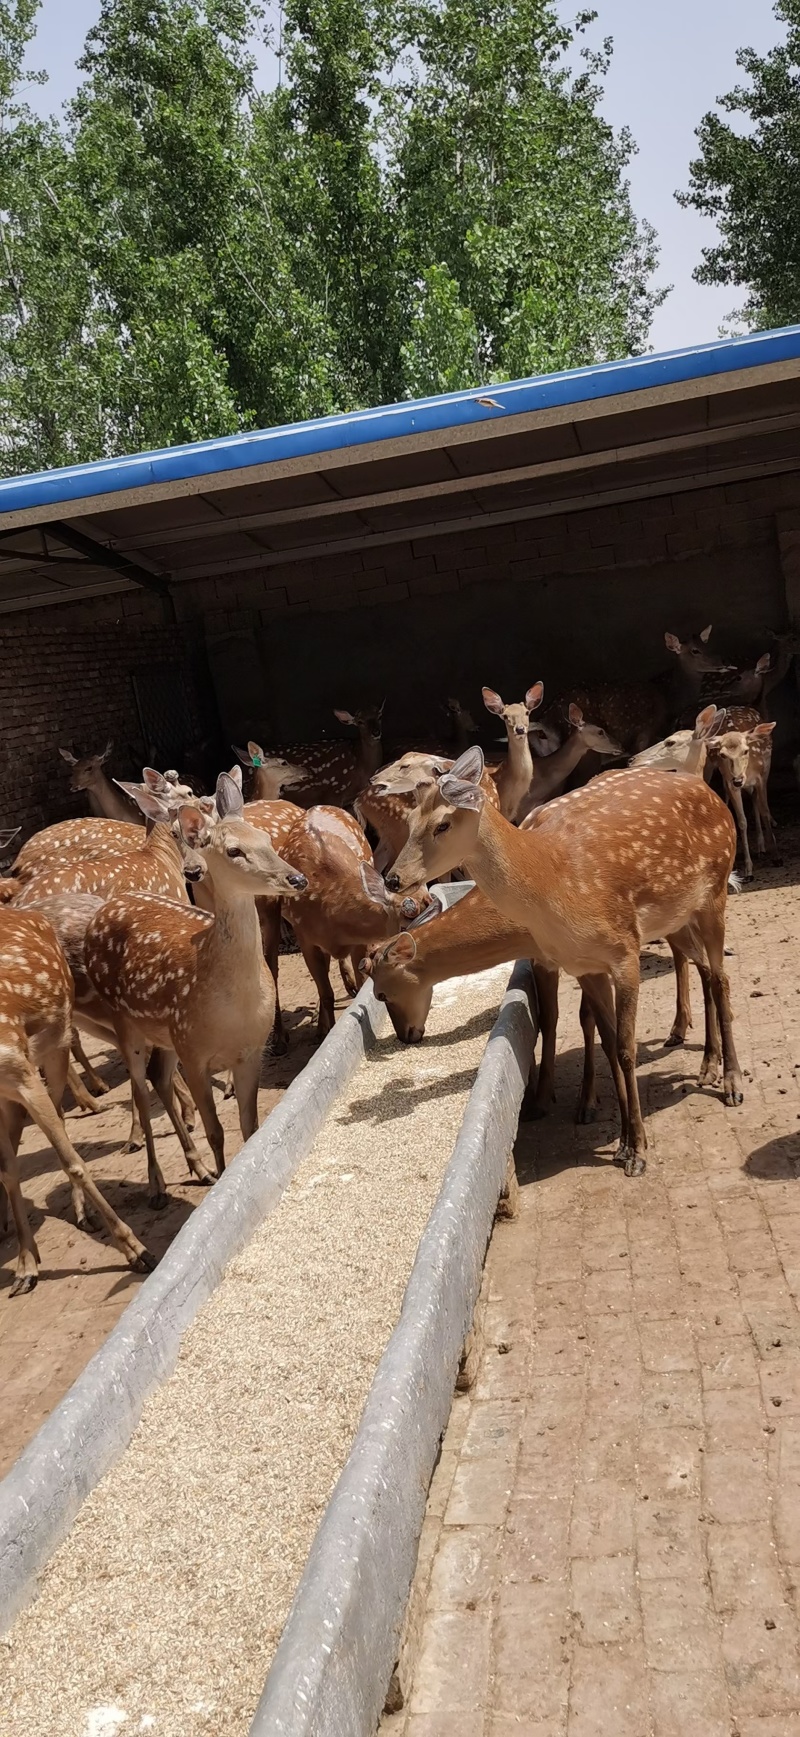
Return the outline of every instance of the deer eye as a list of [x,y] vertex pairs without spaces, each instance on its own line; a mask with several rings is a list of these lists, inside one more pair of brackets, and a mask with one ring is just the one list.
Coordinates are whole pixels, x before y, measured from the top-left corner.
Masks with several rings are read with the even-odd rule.
[[245,856],[245,852],[238,846],[230,846],[226,848],[226,853],[229,858],[242,858]]
[[450,828],[450,823],[448,820],[437,825],[434,829],[434,836],[438,836],[447,832]]

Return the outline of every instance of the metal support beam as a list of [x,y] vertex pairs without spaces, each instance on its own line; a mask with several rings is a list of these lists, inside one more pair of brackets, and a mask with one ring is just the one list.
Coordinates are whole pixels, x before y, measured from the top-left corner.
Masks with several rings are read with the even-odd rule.
[[145,569],[130,557],[97,543],[80,531],[62,521],[53,521],[44,528],[59,541],[83,555],[90,564],[108,569],[165,599],[169,599],[171,594],[168,582],[158,575]]

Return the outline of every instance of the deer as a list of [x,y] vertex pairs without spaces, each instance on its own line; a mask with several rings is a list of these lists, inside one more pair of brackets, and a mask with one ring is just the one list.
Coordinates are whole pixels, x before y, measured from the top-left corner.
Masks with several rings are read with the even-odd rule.
[[[155,824],[150,820],[144,835],[138,827],[139,849],[117,851],[107,850],[81,856],[66,856],[47,862],[20,884],[11,901],[14,908],[24,908],[39,902],[42,898],[63,892],[88,893],[104,897],[123,890],[158,893],[181,902],[187,901],[182,858],[167,826]],[[159,819],[166,819],[166,811],[159,805]]]
[[725,728],[710,744],[715,767],[719,770],[726,796],[734,813],[741,841],[744,861],[743,880],[753,880],[753,865],[749,845],[748,826],[742,795],[748,794],[751,800],[756,839],[755,848],[759,856],[769,851],[775,864],[780,863],[767,796],[767,785],[771,766],[773,722],[760,721],[748,728]]
[[293,784],[293,799],[305,809],[329,802],[348,807],[381,763],[382,723],[385,701],[380,706],[363,708],[353,713],[343,709],[335,709],[334,714],[339,722],[358,730],[358,746],[342,740],[328,742],[282,746],[271,750],[271,755],[284,758],[292,764],[301,767],[306,775],[304,782]]
[[292,905],[290,919],[305,962],[319,993],[317,1036],[321,1041],[334,1025],[334,1000],[329,974],[331,958],[350,961],[357,985],[363,981],[359,959],[369,942],[397,932],[402,921],[416,917],[427,896],[423,889],[415,889],[415,897],[392,897],[374,866],[369,844],[357,822],[344,811],[329,806],[309,809],[294,825],[285,846],[289,858],[306,877],[307,889]]
[[711,740],[719,734],[724,726],[726,711],[711,703],[699,713],[693,727],[675,731],[630,759],[628,769],[635,770],[647,767],[664,771],[682,771],[692,775],[703,776]]
[[59,1111],[68,1072],[73,993],[71,974],[50,923],[36,911],[0,910],[0,1175],[12,1213],[18,1241],[18,1257],[11,1297],[30,1293],[37,1283],[40,1260],[20,1185],[18,1145],[26,1112],[51,1144],[68,1179],[78,1228],[85,1229],[99,1218],[113,1242],[136,1272],[151,1272],[156,1261],[126,1223],[113,1211],[68,1137]]
[[104,767],[113,750],[113,743],[110,739],[103,752],[78,759],[69,747],[59,747],[61,758],[73,769],[69,787],[72,793],[86,792],[92,813],[96,816],[121,821],[137,822],[136,812],[107,776]]
[[707,649],[712,626],[708,626],[685,641],[670,632],[664,633],[665,646],[678,661],[674,680],[672,672],[649,683],[631,684],[598,683],[574,686],[544,714],[541,720],[545,735],[540,731],[531,744],[540,754],[544,745],[551,754],[565,739],[568,722],[568,706],[571,701],[621,743],[625,752],[635,754],[648,746],[688,707],[696,712],[703,676],[710,672],[727,672],[734,667]]
[[505,705],[499,693],[485,686],[481,689],[485,708],[503,721],[506,727],[508,750],[506,762],[491,768],[500,803],[500,812],[511,821],[517,820],[531,785],[533,770],[528,733],[530,716],[541,704],[544,692],[543,684],[539,682],[527,690],[523,703]]
[[308,771],[304,766],[293,763],[279,754],[268,754],[256,741],[248,741],[246,749],[234,746],[234,751],[242,764],[252,771],[251,801],[279,801],[283,790],[308,782]]
[[[536,759],[529,791],[520,808],[519,815],[520,822],[533,810],[545,804],[562,793],[567,780],[585,755],[591,752],[606,757],[620,757],[624,752],[620,744],[600,726],[587,722],[579,706],[570,701],[568,712],[571,733],[559,748]],[[534,737],[537,726],[533,725],[529,733]]]
[[227,773],[218,778],[215,796],[216,821],[196,804],[183,804],[177,816],[184,844],[201,857],[214,894],[214,914],[150,895],[114,895],[106,901],[87,926],[84,957],[87,975],[103,1004],[130,1074],[144,1130],[149,1165],[157,1165],[144,1076],[148,1047],[161,1055],[155,1085],[189,1162],[200,1157],[174,1102],[173,1076],[177,1062],[199,1111],[219,1176],[225,1167],[224,1134],[213,1099],[212,1069],[232,1069],[242,1137],[246,1140],[256,1131],[258,1090],[262,1052],[272,1030],[275,1002],[273,982],[264,961],[255,897],[291,899],[306,889],[306,878],[278,856],[265,834],[244,820],[241,789]]
[[458,698],[448,697],[442,708],[447,718],[449,726],[449,737],[454,759],[468,748],[479,731],[471,714],[461,703]]
[[639,956],[642,945],[665,934],[677,952],[695,962],[702,976],[707,1019],[701,1083],[715,1079],[722,1061],[726,1106],[743,1102],[742,1079],[734,1044],[729,988],[724,966],[725,906],[737,838],[731,816],[717,795],[700,779],[672,777],[651,770],[611,772],[543,809],[529,832],[515,828],[490,807],[481,788],[483,752],[473,747],[438,782],[436,791],[412,817],[411,834],[386,881],[391,891],[402,892],[461,862],[494,904],[532,936],[534,956],[547,968],[590,980],[610,1031],[614,1032],[623,1092],[618,1089],[622,1127],[618,1157],[627,1177],[642,1174],[647,1144],[636,1076],[636,1018],[640,979]]
[[[355,805],[356,814],[363,827],[369,824],[377,834],[379,842],[374,854],[374,865],[381,873],[392,864],[408,838],[411,815],[426,793],[434,790],[438,778],[455,764],[450,758],[410,750],[398,760],[381,769],[360,793]],[[499,810],[500,803],[496,785],[488,770],[484,770],[482,784],[489,802]]]

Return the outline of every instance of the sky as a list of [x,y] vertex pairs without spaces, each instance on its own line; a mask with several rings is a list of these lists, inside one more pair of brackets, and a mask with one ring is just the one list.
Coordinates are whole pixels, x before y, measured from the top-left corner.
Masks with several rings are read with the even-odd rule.
[[[592,0],[599,16],[587,39],[597,44],[607,35],[614,37],[614,55],[606,84],[603,112],[615,129],[628,125],[639,148],[629,172],[634,209],[654,225],[661,244],[660,284],[675,286],[654,320],[650,341],[656,351],[715,339],[723,322],[745,297],[737,289],[708,287],[695,284],[692,274],[704,247],[715,242],[713,223],[678,206],[673,193],[688,183],[688,165],[695,152],[694,130],[703,114],[737,81],[736,51],[746,45],[765,52],[780,37],[770,0],[624,0]],[[49,84],[29,87],[29,100],[44,112],[54,111],[74,91],[78,78],[75,67],[86,33],[98,16],[100,0],[42,0],[38,38],[30,62],[49,71]],[[562,0],[561,13],[567,19],[579,10],[574,0]],[[265,56],[265,77],[272,77],[272,62]]]

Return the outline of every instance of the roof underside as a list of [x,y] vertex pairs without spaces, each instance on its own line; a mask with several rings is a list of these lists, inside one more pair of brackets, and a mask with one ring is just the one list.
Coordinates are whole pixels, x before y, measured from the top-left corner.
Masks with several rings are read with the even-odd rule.
[[800,470],[800,328],[686,354],[679,358],[655,358],[557,377],[561,391],[546,390],[553,382],[531,382],[309,425],[156,455],[0,483],[0,613],[145,585],[164,592],[187,581],[254,571],[312,558],[324,576],[326,556],[433,536]]

